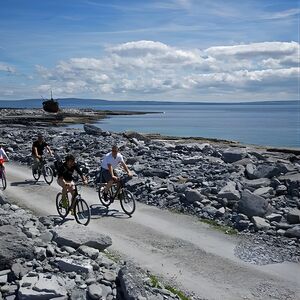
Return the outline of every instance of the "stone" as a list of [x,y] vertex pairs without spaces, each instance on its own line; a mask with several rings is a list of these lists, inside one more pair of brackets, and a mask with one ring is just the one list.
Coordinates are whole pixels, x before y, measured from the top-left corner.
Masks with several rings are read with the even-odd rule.
[[140,297],[144,297],[147,298],[147,296],[142,277],[140,273],[133,265],[129,263],[121,268],[119,271],[118,277],[120,282],[120,284],[123,294],[125,300],[140,299]]
[[263,196],[266,195],[272,195],[274,191],[272,187],[263,187],[256,189],[254,192],[255,195]]
[[59,258],[61,259],[57,259],[56,262],[58,266],[61,271],[69,272],[82,273],[88,273],[93,271],[93,268],[91,264],[90,260],[86,259],[63,258]]
[[63,225],[53,229],[54,237],[54,241],[58,243],[61,246],[67,246],[75,248],[75,249],[82,245],[85,245],[97,249],[101,251],[112,245],[112,241],[110,237],[106,235],[100,234],[97,232],[93,231],[87,227],[76,224],[68,225]]
[[188,190],[185,195],[186,196],[186,200],[190,203],[194,203],[194,202],[203,200],[203,196],[201,194],[198,190]]
[[76,250],[79,252],[79,253],[90,258],[94,260],[99,256],[99,250],[83,245],[81,246]]
[[34,252],[37,259],[37,260],[42,261],[46,258],[47,254],[46,256],[46,249],[41,247],[35,247]]
[[286,230],[285,235],[286,236],[292,238],[296,238],[300,239],[300,225],[297,225],[293,227]]
[[287,220],[289,224],[296,224],[300,223],[300,210],[298,209],[294,209],[290,210],[287,214]]
[[33,245],[31,241],[27,238],[25,234],[20,231],[19,229],[14,226],[10,225],[4,225],[0,227],[0,270],[5,269],[11,267],[15,259],[20,258],[33,259]]
[[236,201],[240,199],[240,194],[238,190],[236,190],[236,183],[232,182],[227,182],[227,184],[222,188],[218,194],[218,197],[222,198],[226,198],[228,200],[232,200]]
[[88,294],[90,298],[95,300],[100,299],[102,299],[102,295],[103,291],[100,285],[95,283],[96,284],[91,284],[88,288]]
[[275,176],[279,176],[282,172],[282,171],[278,166],[271,164],[261,164],[256,166],[252,164],[248,164],[246,167],[246,174],[249,179],[267,178],[271,178]]
[[272,221],[279,222],[280,222],[282,218],[282,215],[275,213],[273,213],[271,214],[267,216],[266,215],[266,219],[270,222],[274,222]]
[[102,129],[93,125],[88,124],[84,124],[83,129],[84,127],[84,131],[88,134],[93,135],[102,135],[103,131]]
[[268,200],[260,196],[258,196],[252,193],[248,190],[244,190],[242,193],[241,198],[239,202],[238,209],[239,212],[244,214],[248,216],[249,217],[258,216],[263,217],[266,215],[269,204],[268,205]]
[[64,296],[67,296],[67,291],[64,285],[64,281],[60,278],[54,275],[40,274],[38,276],[32,277],[27,275],[22,278],[20,282],[20,287],[18,293],[18,300],[46,300]]
[[147,177],[152,177],[156,176],[160,178],[167,178],[169,176],[170,172],[159,169],[151,168],[147,169],[146,169],[142,171],[143,175]]
[[257,231],[262,230],[268,230],[270,228],[270,224],[263,218],[255,216],[254,215],[251,219],[252,223],[253,222],[255,230]]
[[104,271],[103,278],[108,281],[113,282],[116,280],[116,274],[114,272],[110,271],[106,271],[105,273]]
[[240,160],[246,157],[247,156],[247,152],[243,149],[234,149],[230,148],[228,149],[227,149],[223,152],[222,157],[223,161],[227,163],[232,163]]

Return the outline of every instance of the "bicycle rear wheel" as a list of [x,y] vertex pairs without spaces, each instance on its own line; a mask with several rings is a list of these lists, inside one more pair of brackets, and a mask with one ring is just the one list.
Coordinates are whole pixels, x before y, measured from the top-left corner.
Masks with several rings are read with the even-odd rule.
[[68,193],[66,196],[66,200],[65,198],[63,202],[62,195],[62,194],[61,192],[57,194],[56,199],[56,206],[58,214],[63,218],[64,218],[68,215],[69,211],[70,202],[69,200]]
[[45,182],[49,185],[52,183],[53,179],[53,171],[48,165],[44,165],[43,170],[43,174]]
[[89,224],[91,216],[90,209],[87,203],[84,199],[80,198],[79,198],[75,200],[76,202],[74,209],[74,215],[76,220],[79,224],[87,226]]
[[1,172],[1,178],[0,183],[1,187],[0,185],[1,190],[5,190],[7,186],[7,182],[5,172],[3,169]]
[[99,187],[98,192],[98,196],[100,201],[105,207],[109,207],[109,206],[111,203],[110,198],[110,194],[108,193],[105,198],[104,193],[104,189],[106,184],[100,184]]
[[120,203],[123,210],[127,215],[131,216],[134,212],[136,208],[135,198],[134,197],[132,193],[126,189],[123,189],[122,193],[121,191],[121,196]]

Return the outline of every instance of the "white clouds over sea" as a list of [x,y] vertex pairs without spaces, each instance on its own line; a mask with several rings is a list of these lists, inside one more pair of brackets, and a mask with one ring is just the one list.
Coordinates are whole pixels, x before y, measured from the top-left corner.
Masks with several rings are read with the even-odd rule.
[[228,98],[234,98],[237,92],[241,100],[253,96],[260,99],[270,99],[286,97],[292,98],[297,96],[299,73],[299,42],[267,42],[236,45],[211,47],[206,49],[196,48],[191,49],[175,47],[156,41],[139,40],[107,47],[100,57],[78,57],[60,61],[52,68],[48,68],[42,65],[36,65],[36,73],[42,78],[42,82],[36,89],[41,93],[45,93],[52,87],[57,93],[71,96],[80,94],[93,95],[99,95],[98,98],[114,98],[114,95],[124,95],[124,98],[135,99],[142,94],[144,99],[173,99],[183,100],[187,98],[192,99],[215,99],[224,94]]

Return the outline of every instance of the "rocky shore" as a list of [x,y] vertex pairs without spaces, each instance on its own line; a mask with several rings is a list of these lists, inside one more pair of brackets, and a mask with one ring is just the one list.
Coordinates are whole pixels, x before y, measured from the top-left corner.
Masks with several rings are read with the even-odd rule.
[[85,126],[86,131],[77,129],[70,129],[40,128],[24,126],[11,126],[0,129],[1,137],[5,143],[7,151],[11,159],[28,165],[32,164],[30,151],[32,142],[38,131],[42,132],[51,146],[63,157],[68,151],[74,153],[88,173],[91,180],[95,178],[99,167],[99,163],[103,155],[109,152],[112,144],[118,144],[126,159],[127,163],[136,175],[128,184],[128,188],[133,192],[139,201],[149,204],[183,213],[193,214],[202,219],[213,220],[216,225],[225,225],[235,229],[240,232],[265,234],[280,239],[286,237],[296,242],[299,246],[300,232],[300,200],[299,196],[300,178],[300,156],[291,153],[271,152],[253,147],[237,145],[231,147],[223,143],[179,143],[175,141],[152,140],[148,137],[137,133],[128,133],[120,134],[109,132],[90,126]]
[[83,109],[70,109],[65,108],[57,113],[50,113],[46,112],[42,109],[10,109],[0,108],[0,124],[11,124],[13,125],[18,124],[31,126],[31,125],[47,127],[48,126],[63,126],[73,124],[91,123],[96,122],[112,115],[133,115],[151,113],[151,112],[120,111],[99,110]]
[[1,192],[0,200],[0,300],[46,300],[55,299],[66,300],[105,299],[109,300],[118,299],[151,299],[155,300],[172,299],[179,299],[179,297],[166,288],[149,274],[132,263],[119,260],[105,250],[112,244],[110,236],[97,234],[86,227],[77,225],[69,226],[61,223],[60,218],[50,217],[42,217],[38,218],[31,213],[15,205],[9,204]]

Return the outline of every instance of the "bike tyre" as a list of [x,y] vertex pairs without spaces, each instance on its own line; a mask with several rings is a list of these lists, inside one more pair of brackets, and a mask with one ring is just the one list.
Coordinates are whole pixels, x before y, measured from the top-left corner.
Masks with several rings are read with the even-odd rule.
[[37,181],[39,180],[41,174],[39,170],[39,168],[35,173],[33,169],[32,168],[32,174],[34,179]]
[[98,189],[98,196],[100,201],[103,206],[108,207],[111,203],[110,199],[110,195],[108,192],[107,199],[106,201],[104,198],[103,193],[105,185],[106,184],[100,184],[100,185]]
[[68,208],[64,208],[63,206],[62,199],[62,194],[61,192],[57,194],[56,199],[56,205],[57,211],[60,216],[60,217],[64,218],[68,215],[69,211],[69,209],[70,203],[69,198],[67,193]]
[[[126,189],[123,189],[122,194],[122,196],[120,200],[121,207],[124,212],[129,216],[131,216],[134,212],[136,208],[136,202],[134,197],[132,193]],[[128,205],[128,203],[131,203],[131,205]]]
[[74,209],[74,214],[76,222],[79,224],[86,226],[89,224],[91,218],[91,214],[90,209],[87,203],[84,199],[80,198],[78,199],[76,199],[76,203]]
[[45,165],[43,168],[43,174],[45,182],[49,185],[51,185],[51,184],[53,181],[53,170],[49,167],[51,166]]
[[1,182],[1,189],[4,191],[7,187],[7,183],[6,176],[4,171],[2,171]]

